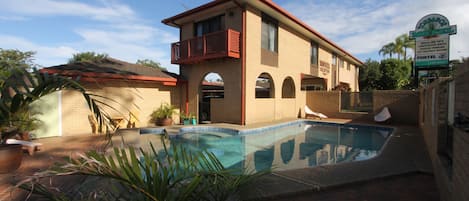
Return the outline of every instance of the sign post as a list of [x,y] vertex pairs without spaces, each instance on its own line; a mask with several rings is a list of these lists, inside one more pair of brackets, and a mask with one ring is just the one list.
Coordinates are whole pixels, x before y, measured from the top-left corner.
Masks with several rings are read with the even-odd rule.
[[457,25],[451,25],[445,16],[438,14],[429,14],[420,19],[417,24],[414,31],[410,31],[409,36],[416,41],[414,68],[414,75],[418,76],[418,70],[434,70],[447,69],[449,66],[449,50],[450,38],[449,36],[457,33]]

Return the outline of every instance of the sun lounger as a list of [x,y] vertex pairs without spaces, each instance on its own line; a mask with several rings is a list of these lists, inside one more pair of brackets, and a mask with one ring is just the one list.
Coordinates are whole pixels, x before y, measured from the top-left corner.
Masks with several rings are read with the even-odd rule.
[[41,149],[42,143],[37,143],[29,141],[20,140],[12,139],[7,139],[7,144],[21,144],[23,149],[28,151],[29,155],[34,155],[35,151],[39,151]]
[[327,116],[321,113],[312,111],[309,107],[305,105],[304,109],[305,111],[305,117],[308,118],[306,117],[310,116],[316,117],[322,119],[328,118]]
[[374,121],[377,122],[385,122],[391,119],[391,113],[390,113],[388,108],[386,107],[384,107],[379,113],[374,116]]

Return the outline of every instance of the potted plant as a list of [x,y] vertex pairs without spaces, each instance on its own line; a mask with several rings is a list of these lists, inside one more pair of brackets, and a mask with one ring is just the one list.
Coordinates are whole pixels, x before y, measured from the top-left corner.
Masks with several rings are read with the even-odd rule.
[[172,120],[172,115],[176,114],[176,109],[173,105],[166,103],[162,103],[159,108],[153,111],[151,115],[151,121],[156,122],[154,123],[158,126],[167,126],[172,125],[173,121]]
[[7,128],[2,128],[0,132],[1,133],[0,156],[0,174],[7,173],[15,170],[21,165],[22,159],[22,145],[20,144],[6,144],[6,140],[18,134],[18,130],[16,128],[12,128],[6,127]]
[[190,125],[191,123],[191,118],[190,120],[191,115],[190,113],[186,115],[185,113],[181,113],[181,122],[184,122],[181,124],[186,125]]
[[190,115],[190,123],[191,121],[192,125],[196,125],[197,124],[197,120],[195,115],[191,114]]

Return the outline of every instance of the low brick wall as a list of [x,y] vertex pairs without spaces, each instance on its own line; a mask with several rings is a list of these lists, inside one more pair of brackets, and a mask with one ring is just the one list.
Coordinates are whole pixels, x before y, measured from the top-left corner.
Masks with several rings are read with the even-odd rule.
[[[435,81],[429,86],[421,90],[421,99],[420,126],[423,132],[428,151],[431,158],[434,170],[434,174],[440,191],[441,200],[450,201],[458,201],[469,200],[469,188],[467,184],[469,184],[469,133],[459,128],[454,128],[450,121],[454,118],[445,106],[454,104],[454,111],[453,115],[460,113],[465,116],[469,116],[469,93],[469,66],[469,61],[464,68],[462,66],[457,70],[462,70],[455,75],[454,82],[454,102],[448,102],[448,94],[447,86],[454,80],[448,79],[442,79]],[[452,141],[448,141],[452,144],[452,149],[442,149],[442,144],[445,145],[446,136],[451,136],[452,132]],[[443,151],[451,150],[449,156]]]
[[362,121],[373,121],[374,115],[380,111],[384,107],[388,107],[391,113],[392,117],[394,123],[402,124],[417,125],[419,116],[418,117],[419,99],[419,92],[415,91],[399,90],[387,90],[383,91],[373,91],[372,95],[373,97],[373,111],[368,113],[360,112],[343,112],[340,107],[341,101],[341,93],[338,91],[308,91],[306,101],[307,104],[312,110],[323,113],[332,118],[341,118]]

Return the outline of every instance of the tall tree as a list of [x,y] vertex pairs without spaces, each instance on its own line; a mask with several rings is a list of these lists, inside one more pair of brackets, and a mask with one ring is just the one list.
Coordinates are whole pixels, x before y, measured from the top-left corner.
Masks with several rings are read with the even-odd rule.
[[407,59],[407,49],[409,49],[413,50],[414,53],[415,51],[415,40],[410,38],[408,34],[402,34],[402,35],[398,37],[402,42],[403,40],[404,56],[404,61],[408,60]]
[[69,64],[79,62],[86,62],[99,63],[101,62],[109,56],[106,54],[101,54],[93,52],[83,52],[81,53],[77,53],[72,56],[72,58],[70,58],[68,62]]
[[368,59],[365,63],[364,67],[360,69],[359,82],[361,91],[380,90],[392,90],[406,88],[410,83],[410,74],[411,66],[409,62],[400,61],[394,58],[385,59],[380,62]]
[[379,54],[384,56],[389,54],[389,58],[393,58],[392,57],[393,52],[394,54],[395,44],[391,42],[392,43],[389,43],[385,45],[379,50]]
[[410,83],[410,72],[411,68],[409,63],[407,62],[400,61],[396,59],[387,59],[381,61],[380,66],[380,71],[382,75],[379,82],[380,89],[385,90],[390,90],[401,89]]
[[163,71],[167,71],[168,70],[164,67],[162,67],[160,63],[149,59],[144,59],[142,60],[138,59],[136,63],[142,65],[150,67],[159,69]]
[[397,53],[397,59],[400,60],[401,56],[404,52],[404,48],[405,44],[404,38],[403,38],[399,36],[399,37],[396,38],[393,44],[394,44],[392,52],[393,51],[396,55]]
[[381,78],[382,74],[380,70],[380,63],[377,61],[373,61],[375,60],[368,59],[363,67],[360,68],[359,73],[359,81],[360,91],[370,91],[375,89],[379,89],[379,79]]
[[22,51],[11,49],[4,49],[0,48],[0,84],[2,84],[6,78],[8,78],[11,74],[12,70],[17,69],[19,69],[30,70],[31,68],[36,66],[33,62],[33,57],[35,53],[36,52],[30,51],[22,52]]

